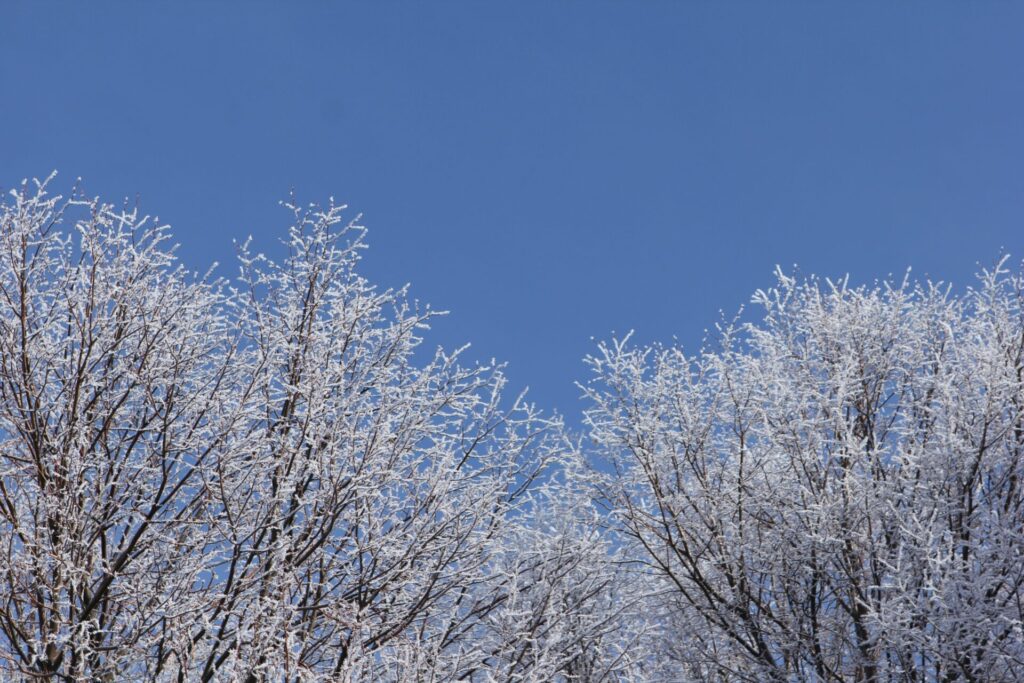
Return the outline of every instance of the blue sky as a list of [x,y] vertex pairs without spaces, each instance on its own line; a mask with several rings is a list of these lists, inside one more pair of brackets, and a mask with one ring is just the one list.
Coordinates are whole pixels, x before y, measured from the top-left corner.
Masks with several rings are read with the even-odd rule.
[[597,339],[635,328],[640,341],[677,339],[694,350],[720,310],[733,311],[757,288],[770,285],[775,263],[862,282],[906,270],[963,285],[1003,250],[1024,255],[1024,3],[707,3],[697,2],[397,3],[6,3],[0,9],[0,187],[59,168],[62,188],[81,175],[87,192],[110,198],[139,195],[143,206],[173,225],[187,263],[198,269],[231,259],[231,240],[251,234],[271,254],[288,221],[276,204],[293,187],[302,201],[338,197],[363,214],[371,236],[363,272],[383,286],[411,283],[414,297],[453,312],[431,334],[430,343],[454,346],[470,340],[477,357],[507,360],[513,387],[529,386],[537,403],[576,415],[583,357]]

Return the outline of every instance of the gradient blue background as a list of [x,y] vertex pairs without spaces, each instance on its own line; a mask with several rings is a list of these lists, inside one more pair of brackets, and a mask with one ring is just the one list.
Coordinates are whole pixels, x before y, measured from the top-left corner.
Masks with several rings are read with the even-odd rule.
[[529,386],[536,402],[576,416],[580,407],[573,381],[586,375],[581,360],[599,338],[636,327],[639,340],[678,339],[693,350],[720,310],[733,311],[757,288],[771,285],[774,264],[799,264],[802,271],[867,281],[906,269],[963,285],[1003,250],[1024,257],[1024,4],[992,3],[555,3],[6,3],[0,6],[0,187],[59,169],[62,189],[82,175],[87,192],[112,199],[139,194],[144,207],[174,225],[186,262],[198,270],[219,259],[233,273],[231,239],[251,234],[271,254],[289,218],[275,203],[294,187],[304,201],[336,196],[362,213],[371,233],[363,272],[384,286],[412,283],[413,296],[454,313],[436,326],[429,343],[453,346],[471,340],[476,357],[506,359],[513,387]]

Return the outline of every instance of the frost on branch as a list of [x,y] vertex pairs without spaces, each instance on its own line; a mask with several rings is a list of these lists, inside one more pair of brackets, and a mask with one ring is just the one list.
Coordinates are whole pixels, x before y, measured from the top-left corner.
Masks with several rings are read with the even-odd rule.
[[498,367],[463,367],[454,353],[415,353],[433,313],[410,305],[403,291],[378,291],[355,272],[364,230],[342,220],[342,207],[288,207],[294,219],[280,264],[240,247],[237,279],[197,278],[175,263],[166,229],[141,214],[92,200],[55,198],[43,183],[14,190],[0,213],[0,540],[0,678],[67,681],[580,680],[594,672],[611,679],[632,663],[621,647],[609,551],[582,490],[558,483],[577,466],[578,453],[559,425],[521,400],[502,399],[505,381]]
[[1024,472],[1024,279],[1003,269],[1003,261],[962,297],[936,284],[887,283],[868,289],[779,276],[778,287],[754,296],[764,316],[753,324],[724,324],[717,347],[690,358],[677,348],[637,348],[624,341],[605,344],[588,361],[595,378],[585,389],[591,403],[586,420],[610,471],[598,485],[624,546],[646,581],[648,611],[661,633],[649,643],[650,663],[664,680],[733,681],[995,682],[1024,680],[1024,494],[1021,489]]
[[427,352],[421,340],[436,313],[409,303],[405,291],[377,290],[357,273],[365,232],[336,206],[285,205],[292,221],[278,263],[240,245],[237,272],[229,279],[195,276],[177,264],[166,227],[133,209],[48,195],[47,183],[25,184],[8,195],[0,213],[0,680],[111,681],[522,681],[630,681],[942,683],[1024,680],[1024,493],[1024,280],[999,264],[962,296],[941,285],[904,283],[864,288],[779,275],[776,288],[756,293],[757,321],[723,323],[716,345],[691,358],[676,348],[610,342],[589,359],[586,454],[559,421],[507,393],[499,366],[466,366],[458,352]]

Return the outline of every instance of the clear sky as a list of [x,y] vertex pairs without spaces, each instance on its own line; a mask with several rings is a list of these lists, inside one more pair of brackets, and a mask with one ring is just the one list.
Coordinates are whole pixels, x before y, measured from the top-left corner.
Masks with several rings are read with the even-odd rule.
[[59,169],[62,189],[81,175],[87,192],[112,199],[139,194],[142,206],[173,225],[187,263],[197,269],[232,259],[231,239],[250,234],[270,254],[289,217],[275,204],[293,187],[304,202],[335,196],[364,214],[371,244],[362,270],[381,286],[412,284],[413,296],[453,313],[435,328],[429,341],[451,347],[470,340],[477,357],[507,360],[513,387],[529,386],[537,403],[576,415],[583,357],[598,339],[634,328],[642,341],[678,339],[692,350],[722,309],[731,312],[772,279],[775,263],[862,282],[905,270],[967,285],[978,264],[993,263],[1002,249],[1024,257],[1024,3],[410,2],[378,3],[89,3],[5,2],[0,8],[0,187]]

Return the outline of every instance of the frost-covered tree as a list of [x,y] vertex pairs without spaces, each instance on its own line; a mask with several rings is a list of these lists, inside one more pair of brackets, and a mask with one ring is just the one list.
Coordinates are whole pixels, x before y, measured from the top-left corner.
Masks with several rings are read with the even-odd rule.
[[576,476],[579,454],[557,419],[545,418],[521,398],[508,400],[500,367],[460,365],[459,353],[425,352],[420,337],[435,313],[410,303],[404,291],[378,291],[355,272],[365,231],[342,217],[343,206],[288,207],[293,219],[279,264],[240,246],[237,278],[197,277],[176,263],[166,228],[137,212],[82,198],[66,200],[47,194],[46,182],[13,190],[0,211],[0,677],[5,680],[144,681],[480,680],[484,681],[616,680],[633,664],[612,554]]
[[[206,475],[225,464],[222,443],[246,417],[236,388],[245,385],[245,372],[233,364],[237,338],[223,309],[217,284],[189,277],[165,248],[166,232],[148,218],[95,202],[65,202],[25,185],[10,196],[0,215],[0,540],[4,560],[0,564],[0,656],[5,676],[76,679],[113,678],[127,666],[134,669],[167,646],[167,635],[181,633],[194,620],[192,595],[203,571],[193,551],[207,542],[210,483]],[[69,212],[78,214],[72,234],[62,233],[59,225]]]
[[365,229],[342,217],[346,207],[285,205],[292,221],[276,262],[242,245],[232,277],[198,276],[177,264],[167,228],[131,208],[48,195],[47,183],[21,184],[0,207],[0,680],[111,681],[558,681],[1000,682],[1024,679],[1024,464],[1024,280],[999,264],[962,296],[941,285],[905,282],[866,288],[779,276],[777,287],[753,297],[764,315],[721,325],[715,345],[692,358],[675,348],[604,344],[590,360],[586,448],[521,396],[510,398],[500,366],[466,365],[460,352],[428,351],[421,340],[436,312],[410,301],[405,290],[377,290],[357,273]]
[[869,288],[779,276],[777,287],[754,296],[764,315],[752,322],[723,323],[716,345],[691,358],[677,348],[632,346],[627,339],[603,345],[588,362],[595,375],[585,389],[591,403],[586,419],[605,465],[599,489],[622,543],[647,580],[647,611],[661,631],[646,647],[655,679],[717,681],[999,682],[1024,680],[1024,294],[1024,279],[1004,270],[1003,261],[961,297],[939,284],[885,283]]

